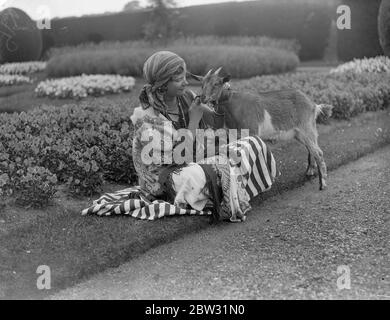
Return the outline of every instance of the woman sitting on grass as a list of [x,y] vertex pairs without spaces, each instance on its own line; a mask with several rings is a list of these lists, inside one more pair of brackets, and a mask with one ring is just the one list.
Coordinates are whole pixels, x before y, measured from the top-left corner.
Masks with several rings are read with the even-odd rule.
[[275,162],[271,152],[260,138],[255,136],[246,137],[219,148],[219,154],[204,158],[205,145],[195,138],[195,130],[213,126],[214,111],[201,103],[194,93],[186,88],[188,84],[186,77],[187,71],[185,61],[176,54],[168,51],[160,51],[148,58],[143,67],[146,84],[139,95],[140,106],[135,109],[131,117],[134,127],[133,147],[132,151],[134,167],[139,177],[139,186],[119,191],[113,194],[106,194],[94,202],[93,206],[84,210],[82,214],[95,213],[99,215],[127,214],[137,218],[152,220],[173,214],[210,214],[213,220],[245,221],[247,211],[251,208],[249,201],[258,194],[271,188],[276,173]]
[[[259,166],[254,174],[259,178],[263,176],[265,181],[256,184],[256,178],[248,182],[253,184],[249,195],[242,187],[249,179],[236,170],[236,179],[241,182],[232,188],[232,169],[228,159],[220,159],[227,156],[221,154],[202,161],[179,164],[175,163],[175,148],[180,146],[183,140],[177,141],[177,130],[187,128],[190,132],[185,140],[187,144],[193,142],[189,137],[195,137],[196,129],[214,125],[205,119],[210,119],[211,109],[201,103],[194,93],[186,88],[188,84],[186,77],[187,71],[185,62],[180,56],[168,51],[162,51],[154,54],[144,64],[144,76],[147,83],[143,88],[140,95],[141,106],[135,109],[131,119],[135,127],[135,132],[133,144],[133,159],[135,168],[139,176],[139,183],[143,190],[157,198],[162,198],[181,207],[189,206],[197,210],[203,210],[208,203],[212,204],[215,217],[220,218],[229,218],[242,220],[250,206],[248,202],[253,195],[270,188],[274,175],[272,171],[272,154],[267,160],[266,153],[259,152],[257,158],[263,157],[264,166]],[[154,144],[154,151],[158,149],[156,161],[144,161],[143,150],[150,143],[148,139],[142,139],[142,136],[163,137],[163,148],[160,149],[159,143]],[[256,151],[260,151],[264,145],[260,139],[251,142],[249,137],[241,142],[249,144]],[[195,156],[198,150],[191,145],[183,150],[189,152],[195,150]],[[173,160],[172,164],[159,161],[163,153],[162,160],[166,159]],[[260,164],[259,159],[251,159],[256,163]],[[204,147],[198,143],[198,149]],[[234,146],[240,145],[239,140]]]

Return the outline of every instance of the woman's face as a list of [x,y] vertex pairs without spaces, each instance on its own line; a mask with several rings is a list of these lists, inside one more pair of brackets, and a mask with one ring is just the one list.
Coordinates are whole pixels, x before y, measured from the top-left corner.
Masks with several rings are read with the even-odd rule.
[[171,80],[167,83],[167,90],[166,95],[170,97],[180,96],[184,94],[184,90],[188,84],[188,83],[186,79],[186,70],[183,71],[183,72],[177,75],[173,76]]

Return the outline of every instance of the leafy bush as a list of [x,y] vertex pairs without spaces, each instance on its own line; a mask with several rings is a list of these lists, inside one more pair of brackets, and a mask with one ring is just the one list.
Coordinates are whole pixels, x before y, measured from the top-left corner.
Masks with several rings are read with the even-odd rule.
[[94,146],[81,151],[76,150],[70,154],[67,160],[67,164],[68,170],[71,174],[66,182],[66,184],[70,193],[77,194],[91,195],[97,191],[101,191],[100,187],[103,180],[103,173],[97,162],[103,163],[105,157],[99,149],[98,147]]
[[48,204],[48,203],[53,197],[57,191],[56,185],[57,181],[56,175],[52,174],[50,171],[45,168],[37,166],[32,167],[27,167],[23,173],[23,170],[17,170],[20,177],[17,182],[16,187],[16,201],[18,204],[31,206],[36,207],[42,207]]
[[0,12],[0,34],[2,35],[0,38],[0,63],[13,62],[34,61],[40,59],[42,48],[42,37],[41,32],[37,27],[33,20],[22,10],[15,8],[8,8]]
[[44,71],[46,67],[46,62],[34,61],[30,61],[32,62],[13,63],[9,63],[1,65],[0,66],[0,74],[12,74],[23,75],[35,73]]
[[17,75],[0,74],[0,87],[5,86],[19,85],[20,84],[31,83],[32,81],[29,77]]
[[388,107],[390,102],[390,75],[386,73],[377,74],[373,73],[346,74],[313,73],[305,72],[300,73],[290,74],[275,76],[269,76],[257,77],[239,82],[234,87],[234,89],[255,92],[259,92],[292,88],[298,89],[305,93],[317,104],[330,104],[334,106],[333,113],[333,118],[344,119],[348,119],[351,117],[363,112],[384,109]]
[[[178,22],[178,29],[185,36],[190,37],[207,35],[226,36],[266,36],[274,38],[297,39],[301,45],[300,59],[305,60],[321,59],[328,41],[331,20],[336,14],[335,1],[281,0],[235,2],[180,8],[176,9],[180,12],[180,18]],[[151,18],[147,9],[142,11],[129,13],[123,12],[115,14],[85,17],[72,17],[53,20],[51,34],[56,46],[71,45],[77,45],[87,41],[90,33],[98,33],[106,40],[116,41],[136,40],[141,38],[144,22]],[[67,33],[62,30],[67,27]]]
[[124,77],[116,75],[87,75],[83,74],[82,76],[53,80],[51,79],[40,82],[35,90],[35,92],[39,97],[46,96],[53,98],[70,98],[79,99],[87,97],[89,95],[99,96],[100,95],[113,94],[131,91],[135,83],[135,79],[131,77]]
[[[43,167],[56,176],[59,183],[66,184],[68,191],[74,194],[82,194],[89,195],[99,192],[103,179],[131,184],[137,178],[132,161],[132,139],[133,129],[130,123],[128,105],[124,102],[122,106],[109,100],[102,102],[96,102],[83,103],[79,106],[75,105],[65,105],[60,108],[48,106],[43,106],[28,113],[0,114],[0,167],[0,194],[12,194],[15,190],[20,190],[19,186],[28,186],[30,182],[21,181],[28,167]],[[33,183],[30,188],[36,188]]]
[[352,61],[342,64],[337,67],[332,69],[329,73],[359,73],[368,72],[377,73],[390,72],[390,58],[383,56],[380,56],[373,58],[355,59]]
[[0,176],[0,196],[9,196],[13,194],[13,188],[10,182],[12,182],[9,180],[11,180],[8,174],[6,173],[2,173]]
[[224,65],[234,78],[247,78],[252,76],[285,72],[294,70],[300,61],[294,53],[279,49],[273,48],[263,48],[252,46],[245,47],[235,46],[220,45],[218,46],[181,46],[165,48],[132,48],[127,50],[117,49],[109,49],[97,51],[84,51],[68,53],[56,56],[49,60],[47,68],[48,75],[51,77],[65,77],[83,74],[115,74],[137,76],[142,76],[142,70],[144,62],[155,52],[159,50],[167,49],[180,55],[186,62],[190,71],[194,73],[203,74],[213,67],[215,68]]

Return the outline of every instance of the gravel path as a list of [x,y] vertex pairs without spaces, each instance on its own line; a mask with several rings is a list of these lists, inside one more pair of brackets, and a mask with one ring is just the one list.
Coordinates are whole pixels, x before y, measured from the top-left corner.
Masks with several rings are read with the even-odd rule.
[[[52,299],[390,299],[389,223],[390,205],[390,145],[329,173],[328,190],[319,193],[316,180],[309,181],[303,186],[258,204],[249,215],[247,221],[241,224],[223,224],[203,230],[149,251],[140,257],[115,269],[108,270],[75,287],[57,293]],[[350,289],[339,289],[337,285],[339,276],[345,276],[347,268],[340,273],[336,272],[340,266],[346,266],[350,271]]]

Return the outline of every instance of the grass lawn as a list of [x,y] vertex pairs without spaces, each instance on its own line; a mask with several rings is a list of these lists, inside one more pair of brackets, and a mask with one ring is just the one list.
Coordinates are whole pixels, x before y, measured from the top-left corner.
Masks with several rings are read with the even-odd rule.
[[[0,296],[8,298],[42,298],[59,290],[72,285],[98,272],[110,267],[114,267],[139,255],[151,248],[176,239],[183,235],[209,226],[207,217],[168,217],[155,222],[141,221],[122,216],[110,217],[80,216],[81,210],[90,205],[93,199],[85,197],[69,198],[60,190],[52,205],[42,210],[26,209],[14,206],[11,201],[0,206],[0,241],[2,245],[0,249]],[[380,147],[390,143],[390,110],[363,114],[349,121],[331,121],[330,125],[319,125],[319,143],[323,149],[330,172],[341,165],[358,158]],[[302,185],[307,180],[304,176],[307,158],[304,147],[295,142],[271,145],[281,175],[271,190],[253,201],[253,208],[246,223],[250,223],[250,215],[261,214],[262,202],[286,190]],[[52,277],[51,290],[41,291],[36,288],[37,275],[36,270],[39,265],[46,265],[50,267]],[[112,192],[129,186],[108,184],[103,189]],[[316,177],[312,182],[314,188],[318,188],[318,180]],[[224,223],[212,228],[224,228]]]

